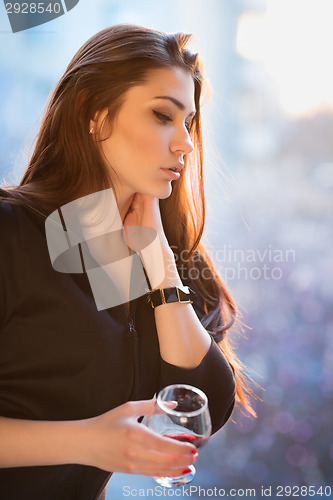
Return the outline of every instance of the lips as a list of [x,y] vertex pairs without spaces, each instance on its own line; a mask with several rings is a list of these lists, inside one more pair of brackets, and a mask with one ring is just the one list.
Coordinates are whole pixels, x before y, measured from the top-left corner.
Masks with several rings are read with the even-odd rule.
[[167,167],[160,168],[168,175],[168,177],[172,180],[176,180],[180,178],[180,173],[183,167],[184,167],[184,163],[180,161],[176,163]]
[[165,169],[172,170],[174,172],[180,172],[184,166],[184,163],[183,163],[180,161],[174,164],[169,167],[164,167]]
[[170,170],[179,173],[182,169],[184,167],[184,163],[180,162],[178,162],[168,167],[163,167],[163,170]]
[[179,179],[180,175],[180,172],[175,170],[173,170],[169,168],[163,168],[161,169],[171,180],[175,180]]

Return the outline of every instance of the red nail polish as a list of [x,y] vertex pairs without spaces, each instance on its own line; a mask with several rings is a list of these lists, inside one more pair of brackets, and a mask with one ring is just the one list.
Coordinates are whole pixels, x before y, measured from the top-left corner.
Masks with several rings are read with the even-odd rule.
[[187,468],[183,470],[182,475],[184,475],[188,474],[192,472],[190,468]]
[[194,454],[198,454],[198,451],[196,449],[192,449],[191,452],[191,454],[196,455]]

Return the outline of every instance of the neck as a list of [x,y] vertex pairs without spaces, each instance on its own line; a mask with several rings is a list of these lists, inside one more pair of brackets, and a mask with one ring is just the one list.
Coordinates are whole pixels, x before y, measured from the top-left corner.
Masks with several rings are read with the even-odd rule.
[[133,193],[132,195],[128,196],[120,196],[118,200],[118,208],[121,218],[122,222],[124,222],[124,220],[127,214],[132,202],[134,195]]

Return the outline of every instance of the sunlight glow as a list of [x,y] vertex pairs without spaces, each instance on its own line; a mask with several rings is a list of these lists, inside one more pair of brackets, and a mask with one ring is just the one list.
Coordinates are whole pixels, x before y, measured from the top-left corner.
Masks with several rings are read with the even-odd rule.
[[246,59],[262,63],[273,79],[277,87],[281,106],[284,112],[290,116],[295,117],[302,115],[308,115],[323,108],[333,108],[333,69],[331,55],[333,43],[333,0],[267,0],[267,10],[265,14],[253,12],[247,12],[240,16],[238,24],[236,47],[239,54]]

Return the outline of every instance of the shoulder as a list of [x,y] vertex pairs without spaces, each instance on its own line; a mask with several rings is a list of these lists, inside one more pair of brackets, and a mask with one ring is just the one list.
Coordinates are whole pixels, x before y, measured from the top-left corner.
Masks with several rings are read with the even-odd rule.
[[17,246],[17,245],[21,246],[22,242],[22,227],[24,227],[25,221],[24,223],[25,218],[24,209],[19,205],[1,197],[1,192],[0,195],[0,246],[2,250],[6,247],[12,247],[13,245]]
[[1,233],[2,237],[6,236],[13,232],[13,230],[17,229],[17,221],[16,208],[13,203],[5,199],[0,198],[0,219]]
[[20,222],[22,208],[1,197],[0,202],[0,330],[14,311],[20,299],[21,291],[23,257],[25,253],[23,250],[21,231],[22,224]]

